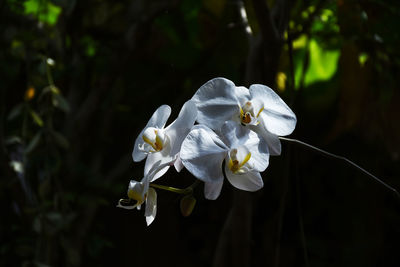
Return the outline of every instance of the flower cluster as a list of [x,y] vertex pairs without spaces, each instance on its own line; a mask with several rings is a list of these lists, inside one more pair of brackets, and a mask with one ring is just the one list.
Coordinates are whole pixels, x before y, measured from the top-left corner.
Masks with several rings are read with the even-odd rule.
[[151,183],[167,172],[170,166],[174,166],[178,172],[184,167],[198,179],[204,182],[204,194],[207,199],[216,200],[220,194],[225,177],[236,188],[247,191],[256,191],[263,187],[263,181],[260,173],[268,167],[270,155],[281,155],[281,145],[278,136],[290,135],[296,126],[296,115],[272,89],[264,85],[257,84],[251,85],[249,89],[241,86],[237,86],[230,80],[223,78],[216,78],[209,81],[200,87],[191,99],[184,104],[176,120],[166,127],[165,126],[171,112],[170,106],[164,105],[159,107],[154,113],[145,127],[136,139],[132,155],[135,162],[145,159],[144,177],[140,182],[131,179],[128,190],[128,200],[121,199],[118,206],[126,209],[140,208],[142,204],[146,203],[145,217],[148,225],[154,220],[156,213],[156,192]]

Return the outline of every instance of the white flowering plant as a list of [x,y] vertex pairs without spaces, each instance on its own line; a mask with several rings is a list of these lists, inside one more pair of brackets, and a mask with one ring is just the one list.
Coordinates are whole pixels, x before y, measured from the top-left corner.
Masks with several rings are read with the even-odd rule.
[[[171,113],[171,108],[167,105],[160,106],[151,117],[146,126],[140,133],[136,139],[132,154],[133,161],[138,162],[146,159],[142,181],[130,180],[127,193],[128,199],[120,199],[117,207],[128,209],[140,209],[142,204],[146,204],[144,215],[148,226],[155,220],[157,208],[157,194],[155,189],[166,190],[184,195],[181,201],[181,211],[184,216],[190,215],[196,202],[192,194],[194,187],[198,185],[200,181],[204,182],[204,194],[206,199],[215,200],[220,194],[225,177],[236,189],[253,192],[261,189],[264,185],[261,173],[267,169],[270,155],[276,156],[281,154],[281,145],[280,140],[288,141],[302,145],[334,158],[342,159],[374,179],[397,194],[396,190],[348,159],[335,155],[295,139],[282,137],[291,134],[295,128],[297,120],[296,115],[280,97],[269,87],[261,84],[254,84],[249,87],[237,86],[231,81],[225,78],[214,78],[203,85],[197,90],[193,97],[184,104],[177,118],[169,125],[165,127],[167,121]],[[184,167],[198,180],[188,188],[180,189],[153,183],[165,174],[172,165],[179,173]]]

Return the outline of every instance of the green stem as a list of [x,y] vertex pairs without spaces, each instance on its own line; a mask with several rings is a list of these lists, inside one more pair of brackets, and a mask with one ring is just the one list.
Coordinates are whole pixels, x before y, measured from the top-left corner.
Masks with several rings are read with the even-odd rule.
[[192,190],[201,182],[198,180],[196,180],[193,184],[188,187],[183,189],[167,186],[151,183],[150,185],[151,187],[163,190],[169,191],[174,193],[188,195],[186,194],[190,194],[194,191]]
[[354,167],[375,180],[375,181],[379,183],[396,194],[396,196],[400,198],[400,195],[398,191],[377,177],[358,165],[350,160],[342,156],[339,156],[321,149],[296,139],[287,138],[283,137],[279,137],[280,140],[289,142],[301,145],[318,152],[324,155],[335,159],[342,160]]

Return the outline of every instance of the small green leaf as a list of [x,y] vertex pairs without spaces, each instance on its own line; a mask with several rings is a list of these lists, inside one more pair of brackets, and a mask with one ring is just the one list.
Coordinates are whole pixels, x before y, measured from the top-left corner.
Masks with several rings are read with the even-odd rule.
[[40,116],[34,111],[32,110],[30,110],[30,113],[34,121],[38,126],[42,127],[44,123]]
[[40,130],[31,140],[28,145],[26,149],[25,148],[25,153],[28,154],[34,150],[37,146],[39,143],[42,133]]

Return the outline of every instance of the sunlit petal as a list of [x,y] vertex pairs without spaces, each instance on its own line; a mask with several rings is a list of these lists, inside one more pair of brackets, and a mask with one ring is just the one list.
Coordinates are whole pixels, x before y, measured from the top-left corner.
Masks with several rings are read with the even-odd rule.
[[150,187],[148,190],[146,202],[145,214],[144,214],[146,218],[146,222],[148,226],[153,222],[156,216],[157,208],[157,196],[156,191],[152,188]]
[[193,101],[189,100],[183,106],[176,120],[172,123],[165,129],[165,133],[168,135],[171,148],[170,155],[176,155],[180,151],[180,147],[184,139],[194,124],[196,120],[197,116],[197,109]]
[[166,105],[162,105],[155,111],[150,119],[147,124],[145,128],[148,127],[153,127],[161,129],[164,128],[165,125],[171,113],[171,109],[170,106]]
[[260,134],[267,144],[270,155],[274,155],[273,156],[282,154],[281,153],[281,144],[279,139],[278,136],[271,133],[266,130],[265,128],[261,127],[254,127],[253,130]]
[[226,143],[228,147],[232,147],[251,141],[256,143],[259,142],[259,138],[258,138],[257,134],[253,133],[250,129],[237,123],[233,121],[226,121],[223,125],[221,129],[221,132],[225,143]]
[[173,161],[173,157],[170,156],[169,152],[169,148],[167,145],[162,151],[155,153],[153,153],[149,154],[146,160],[144,171],[144,176],[150,175],[149,174],[151,169],[158,165],[158,166],[163,164],[166,165],[166,166],[156,171],[156,173],[152,175],[152,178],[150,179],[150,183],[156,180],[166,173],[168,170],[170,166],[168,163],[173,164],[172,159]]
[[197,125],[192,130],[185,139],[182,144],[180,155],[183,165],[197,178],[205,182],[214,182],[223,179],[223,175],[221,166],[227,152],[227,148],[213,131],[205,126]]
[[227,79],[223,78],[216,78],[209,81],[200,87],[192,98],[196,105],[198,110],[198,114],[197,121],[201,124],[203,124],[213,129],[218,130],[226,120],[230,120],[234,114],[238,114],[240,110],[240,103],[235,93],[235,87],[234,83]]
[[217,199],[220,194],[223,184],[223,179],[220,180],[215,182],[206,182],[204,186],[204,194],[206,199],[213,200]]
[[140,133],[136,139],[135,141],[134,148],[132,153],[132,157],[135,162],[139,162],[145,158],[147,154],[142,151],[139,149],[139,145],[144,143],[142,136],[145,129],[149,127],[153,127],[161,129],[164,127],[169,117],[171,112],[171,108],[167,105],[162,105],[155,111],[148,122],[146,126]]
[[144,131],[144,128],[140,133],[138,137],[136,138],[133,151],[132,154],[133,161],[137,162],[142,161],[145,157],[146,159],[147,154],[143,150],[139,149],[139,147],[143,142],[142,136]]
[[252,84],[249,89],[252,99],[257,99],[262,101],[264,108],[260,114],[259,118],[264,126],[269,132],[274,134],[280,136],[288,135],[292,133],[295,127],[297,119],[294,113],[278,95],[270,88],[264,85],[256,84]]
[[184,167],[184,166],[181,159],[179,155],[178,156],[175,162],[174,161],[174,166],[177,172],[180,172]]
[[[260,146],[256,147],[255,145],[254,147],[250,147],[249,150],[252,151],[251,156],[251,157],[248,162],[252,167],[253,172],[254,171],[261,172],[265,171],[269,164],[269,153],[267,152],[265,152],[265,149]],[[267,148],[266,144],[265,143],[265,148]],[[260,151],[262,149],[264,149],[264,151]]]
[[243,86],[236,86],[235,90],[235,94],[237,98],[239,101],[239,105],[242,106],[248,101],[250,100],[250,96],[249,89]]
[[264,127],[267,131],[278,136],[283,136],[291,134],[295,127],[296,123],[296,118],[294,117],[289,117],[285,115],[274,113],[268,110],[264,109],[261,113],[259,117],[260,123],[261,121],[260,127]]
[[249,136],[249,137],[242,145],[246,147],[251,153],[251,158],[249,159],[249,163],[252,167],[254,171],[262,172],[263,171],[268,167],[269,163],[269,158],[270,154],[269,149],[269,145],[266,140],[263,139],[260,135],[253,131],[250,131]]
[[229,182],[235,187],[239,189],[252,192],[261,189],[263,186],[263,181],[261,176],[259,172],[254,171],[248,172],[244,174],[236,174],[232,173],[225,165],[225,170],[226,176]]

